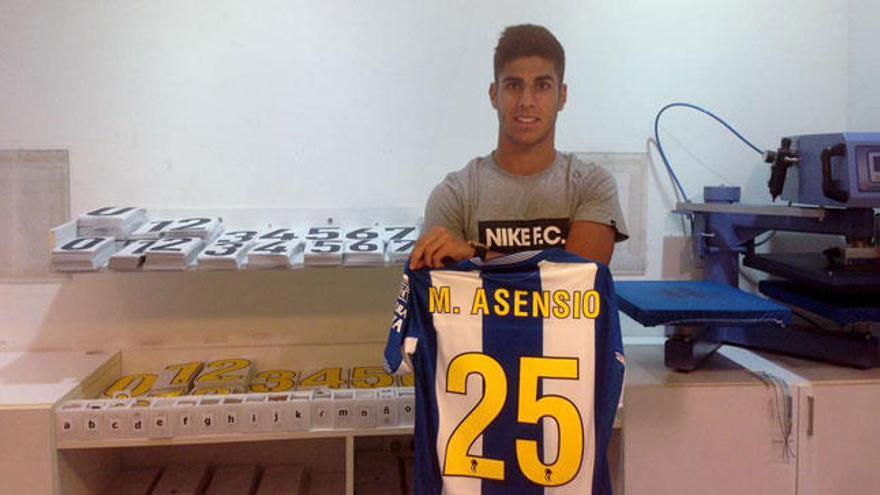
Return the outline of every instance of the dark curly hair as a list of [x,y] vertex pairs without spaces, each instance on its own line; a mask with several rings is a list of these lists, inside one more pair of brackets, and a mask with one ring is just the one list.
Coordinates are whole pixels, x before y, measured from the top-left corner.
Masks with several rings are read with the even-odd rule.
[[532,56],[538,56],[553,62],[560,84],[563,80],[565,68],[565,54],[562,46],[554,35],[546,27],[530,24],[523,24],[508,27],[502,32],[494,52],[494,74],[496,81],[503,66],[516,58]]

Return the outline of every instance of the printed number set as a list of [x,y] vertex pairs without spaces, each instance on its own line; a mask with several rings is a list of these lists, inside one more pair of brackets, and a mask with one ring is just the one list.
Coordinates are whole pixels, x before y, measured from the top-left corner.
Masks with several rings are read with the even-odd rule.
[[394,387],[413,387],[413,375],[394,376],[387,373],[381,366],[331,367],[302,371],[287,369],[271,369],[255,372],[254,360],[243,358],[228,358],[205,362],[197,361],[169,364],[158,373],[141,373],[122,376],[103,392],[103,398],[114,399],[124,399],[142,397],[178,397],[186,395],[218,395],[253,392],[259,393],[286,392],[297,390],[353,388],[351,389],[372,389]]
[[305,431],[327,429],[356,429],[412,425],[414,397],[412,375],[393,376],[376,366],[322,368],[303,372],[286,369],[273,369],[256,372],[253,359],[228,358],[205,362],[195,361],[168,365],[158,373],[142,373],[122,376],[106,389],[100,399],[67,401],[56,409],[58,435],[60,439],[166,437],[276,431]]
[[124,207],[104,207],[79,215],[75,235],[56,237],[56,244],[52,252],[53,267],[58,271],[95,271],[106,267],[115,271],[162,270],[227,270],[279,268],[296,268],[304,266],[379,266],[406,262],[420,233],[415,225],[386,225],[379,221],[367,226],[343,227],[339,225],[325,225],[289,228],[227,230],[221,218],[213,217],[149,219],[144,208]]

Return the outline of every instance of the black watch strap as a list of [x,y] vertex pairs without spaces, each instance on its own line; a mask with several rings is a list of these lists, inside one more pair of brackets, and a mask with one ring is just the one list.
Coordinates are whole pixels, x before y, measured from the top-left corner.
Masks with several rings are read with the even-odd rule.
[[474,249],[474,253],[473,257],[475,257],[485,261],[486,256],[488,252],[488,247],[485,245],[477,242],[469,241],[468,240],[468,244]]

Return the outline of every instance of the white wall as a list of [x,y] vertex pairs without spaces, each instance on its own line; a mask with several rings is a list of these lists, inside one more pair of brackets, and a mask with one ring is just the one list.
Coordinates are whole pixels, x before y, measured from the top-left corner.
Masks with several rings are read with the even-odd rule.
[[[777,146],[780,135],[841,129],[856,124],[848,115],[856,89],[868,93],[868,83],[854,88],[847,76],[850,64],[873,57],[867,44],[854,51],[852,39],[870,34],[866,14],[880,18],[868,1],[823,0],[527,1],[400,1],[261,2],[207,1],[179,2],[101,2],[4,0],[0,7],[0,148],[69,148],[71,157],[71,212],[78,213],[90,207],[124,203],[169,208],[420,206],[433,185],[447,172],[494,148],[497,127],[486,93],[492,77],[492,49],[503,26],[526,21],[547,25],[566,46],[569,102],[559,121],[558,148],[583,151],[643,151],[656,112],[666,102],[682,100],[701,104],[723,116],[763,148]],[[663,118],[662,135],[682,182],[692,197],[700,197],[702,185],[724,182],[742,185],[746,201],[766,201],[767,170],[755,155],[715,123],[694,112],[674,109]],[[0,350],[47,345],[47,340],[28,337],[53,325],[63,325],[70,302],[58,302],[59,287],[6,286],[0,290],[0,320],[17,322],[0,330]],[[662,235],[678,231],[668,211],[674,203],[665,175],[651,173],[648,195],[648,278],[659,278]],[[865,26],[858,32],[846,31],[855,16]]]
[[849,44],[848,57],[849,67],[847,111],[849,130],[860,131],[880,132],[880,59],[877,48],[880,41],[878,23],[880,19],[880,3],[875,0],[849,0],[849,25],[848,36]]
[[[703,1],[425,2],[382,1],[284,2],[98,2],[6,0],[0,18],[0,115],[0,147],[69,146],[72,157],[72,211],[119,201],[164,207],[420,205],[432,185],[447,171],[494,147],[495,121],[485,92],[491,79],[491,55],[498,32],[507,24],[530,20],[550,26],[567,48],[571,99],[561,121],[559,146],[564,149],[622,151],[641,150],[657,108],[672,100],[695,101],[721,113],[766,147],[774,144],[779,134],[841,128],[846,120],[846,5],[845,1]],[[698,116],[686,114],[666,121],[667,130],[729,179],[740,183],[752,156]],[[683,181],[694,195],[712,175],[681,161]],[[698,148],[705,139],[713,148]]]

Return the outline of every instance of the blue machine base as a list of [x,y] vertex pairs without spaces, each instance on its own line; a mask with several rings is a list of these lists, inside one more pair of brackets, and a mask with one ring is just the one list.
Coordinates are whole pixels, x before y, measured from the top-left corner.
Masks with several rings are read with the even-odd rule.
[[794,356],[864,369],[874,368],[880,366],[880,340],[877,335],[868,333],[819,331],[804,327],[769,328],[753,327],[743,327],[739,328],[730,328],[712,329],[706,337],[715,341]]
[[727,327],[707,327],[697,336],[681,336],[675,335],[667,339],[665,346],[665,363],[667,367],[680,371],[691,371],[699,367],[702,362],[722,344],[734,345],[863,369],[880,367],[880,336],[868,333],[821,331],[803,327],[767,327],[763,326]]
[[810,287],[814,293],[844,295],[846,296],[872,294],[876,297],[880,295],[880,265],[872,263],[844,268],[830,265],[824,255],[817,253],[778,253],[776,254],[753,255],[744,257],[743,265],[777,276],[804,287]]
[[759,282],[759,290],[769,297],[795,307],[799,307],[842,325],[863,322],[875,322],[880,321],[880,295],[871,293],[865,294],[839,294],[832,291],[818,291],[794,282],[784,281],[772,281],[768,280]]

